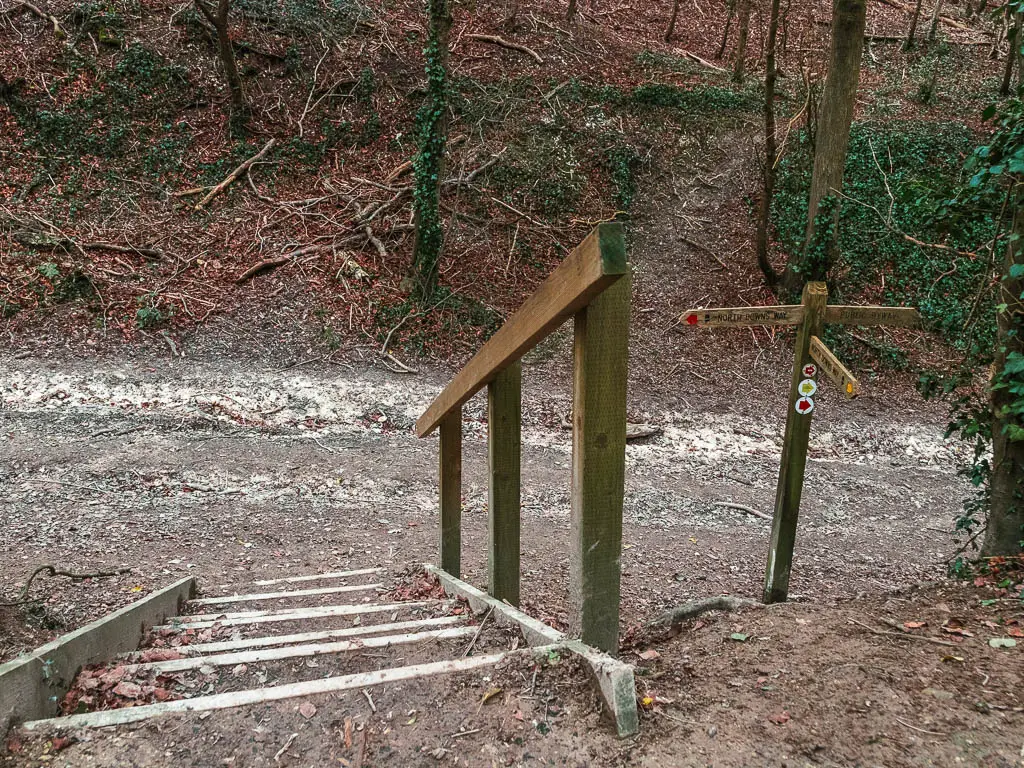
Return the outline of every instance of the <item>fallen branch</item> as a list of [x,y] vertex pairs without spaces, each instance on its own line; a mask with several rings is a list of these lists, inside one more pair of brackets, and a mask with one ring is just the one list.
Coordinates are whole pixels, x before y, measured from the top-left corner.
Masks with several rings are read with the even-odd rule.
[[516,50],[527,54],[534,58],[538,64],[544,64],[544,60],[537,52],[530,48],[516,43],[510,42],[498,36],[482,34],[467,34],[466,38],[489,43],[512,50]]
[[714,507],[723,507],[738,510],[754,516],[764,520],[772,521],[774,517],[761,511],[745,505],[729,502],[715,502],[711,505]]
[[[289,252],[277,257],[265,259],[248,268],[235,279],[235,284],[241,284],[261,274],[272,271],[277,268],[294,261],[300,257],[323,252],[336,250],[336,244],[319,244],[305,246]],[[338,273],[344,272],[357,280],[368,280],[371,276],[350,257],[346,257]]]
[[675,48],[674,52],[685,58],[690,60],[714,71],[728,74],[729,70],[721,67],[687,50]]
[[215,197],[222,192],[240,176],[248,170],[252,165],[263,157],[276,143],[276,139],[271,138],[258,153],[245,161],[234,170],[222,181],[211,189],[205,197],[195,206],[193,210],[197,211],[201,209]]
[[55,35],[59,38],[66,38],[67,36],[56,17],[50,14],[45,12],[35,5],[27,0],[20,0],[16,5],[6,11],[8,13],[19,8],[26,10],[44,21],[49,21],[53,26]]
[[234,280],[235,284],[241,284],[259,275],[273,270],[290,262],[293,257],[289,254],[286,255],[261,261],[247,269]]
[[948,647],[956,647],[956,643],[922,635],[917,635],[906,633],[877,630],[861,622],[850,618],[849,622],[853,624],[859,625],[874,635],[892,637],[903,639],[914,639]]
[[746,607],[763,607],[762,603],[746,598],[739,598],[727,596],[717,596],[696,601],[672,608],[664,612],[647,624],[647,628],[657,628],[661,627],[674,628],[683,622],[711,611],[734,612]]
[[80,244],[82,248],[93,250],[105,250],[129,254],[135,254],[158,260],[166,257],[166,253],[160,249],[151,247],[142,247],[127,245],[121,245],[105,242],[87,242]]
[[16,600],[11,602],[0,602],[0,607],[10,607],[36,601],[37,599],[30,600],[26,599],[29,590],[36,577],[42,573],[47,572],[50,577],[60,576],[69,578],[76,581],[92,578],[100,578],[113,577],[131,572],[131,568],[121,568],[111,572],[74,573],[58,569],[51,565],[42,565],[34,570],[22,588]]

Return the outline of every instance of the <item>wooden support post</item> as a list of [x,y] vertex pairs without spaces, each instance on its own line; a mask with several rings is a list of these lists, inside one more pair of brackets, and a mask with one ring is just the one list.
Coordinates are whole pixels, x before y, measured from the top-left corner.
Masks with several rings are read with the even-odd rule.
[[455,577],[460,579],[461,557],[461,511],[462,479],[462,410],[460,406],[447,415],[440,424],[439,476],[440,494],[440,565],[442,569]]
[[500,600],[505,600],[516,607],[519,603],[520,551],[520,470],[521,448],[521,365],[517,360],[499,373],[488,385],[489,539],[489,594]]
[[622,524],[625,464],[627,357],[631,281],[628,273],[575,315],[570,568],[570,631],[589,645],[614,656],[618,650]]
[[827,286],[820,282],[812,282],[805,285],[802,298],[804,316],[797,335],[794,363],[775,507],[763,599],[765,604],[786,601],[788,589],[813,410],[813,399],[802,395],[799,388],[802,381],[816,376],[805,374],[805,366],[813,363],[809,353],[812,337],[820,335],[827,301]]

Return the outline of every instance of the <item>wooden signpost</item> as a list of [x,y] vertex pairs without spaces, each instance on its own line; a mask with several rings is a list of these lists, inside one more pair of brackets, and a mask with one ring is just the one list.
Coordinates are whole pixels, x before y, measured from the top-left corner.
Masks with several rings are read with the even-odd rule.
[[809,441],[812,414],[815,408],[819,370],[838,387],[849,400],[860,392],[857,380],[820,339],[823,326],[829,324],[880,326],[919,327],[922,319],[915,308],[899,307],[827,305],[827,286],[820,281],[806,284],[800,305],[706,309],[690,309],[682,315],[681,322],[689,326],[721,327],[794,325],[798,327],[794,362],[763,597],[765,603],[786,601]]

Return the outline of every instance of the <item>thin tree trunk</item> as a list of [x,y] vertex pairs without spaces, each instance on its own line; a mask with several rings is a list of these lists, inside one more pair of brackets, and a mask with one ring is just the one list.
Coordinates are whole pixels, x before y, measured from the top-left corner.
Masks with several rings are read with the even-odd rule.
[[1022,19],[1024,15],[1019,13],[1015,14],[1013,30],[1008,36],[1010,40],[1010,46],[1005,66],[999,93],[1006,98],[1010,93],[1014,67],[1018,64],[1020,43],[1019,39],[1021,34],[1022,26]]
[[727,44],[729,34],[735,11],[735,0],[728,0],[728,13],[723,35],[717,54],[716,58],[721,59],[724,55]]
[[440,191],[444,165],[444,155],[447,142],[448,115],[447,92],[449,42],[452,20],[448,0],[427,0],[429,30],[426,51],[427,97],[418,117],[421,127],[419,153],[414,164],[414,234],[412,276],[414,298],[422,302],[430,301],[436,290],[443,244],[443,227],[440,210]]
[[577,0],[569,0],[568,10],[566,16],[567,20],[572,21],[576,15],[577,9]]
[[737,16],[738,20],[738,36],[732,80],[736,83],[742,83],[745,75],[746,56],[752,6],[751,0],[738,0]]
[[776,79],[776,49],[780,4],[780,0],[771,0],[770,13],[766,46],[765,98],[764,110],[765,126],[765,162],[763,174],[763,187],[756,233],[756,256],[758,264],[769,286],[774,287],[779,277],[770,263],[769,252],[769,231],[772,199],[774,194],[776,147],[776,127],[774,106]]
[[219,0],[216,13],[208,6],[204,0],[195,0],[196,6],[215,29],[218,44],[219,54],[231,95],[231,110],[234,115],[242,115],[246,110],[246,102],[243,85],[238,71],[229,32],[229,0]]
[[935,40],[944,0],[937,0],[933,12],[927,41],[932,42]]
[[917,0],[915,6],[906,40],[903,47],[903,51],[908,51],[914,47],[916,31],[922,8],[923,0]]
[[506,17],[503,22],[503,26],[510,32],[515,32],[517,28],[518,24],[519,0],[508,0],[506,4]]
[[680,8],[681,0],[674,0],[673,9],[670,20],[664,39],[667,44],[670,40],[674,32],[674,28],[677,20],[678,14]]
[[[1009,407],[1018,396],[1005,387],[992,390],[991,397],[993,418],[992,427],[993,450],[992,473],[989,486],[990,502],[982,554],[987,556],[1019,554],[1022,549],[1021,543],[1024,538],[1024,441],[1012,440],[1007,429],[1010,424]],[[1009,242],[1006,252],[999,301],[1009,306],[997,315],[997,344],[993,380],[998,383],[1010,353],[1024,354],[1024,340],[1015,330],[1021,316],[1021,295],[1024,290],[1024,279],[1010,276],[1011,265],[1024,263],[1024,239]],[[1018,192],[1013,228],[1015,236],[1024,237],[1024,200]]]
[[804,251],[798,259],[790,258],[783,282],[788,293],[796,295],[806,281],[825,280],[834,258],[840,206],[837,199],[832,209],[833,222],[829,242],[817,243],[815,223],[822,201],[841,188],[853,117],[863,49],[866,18],[866,0],[834,0],[829,67],[819,108],[815,140],[814,162],[808,207],[808,216]]

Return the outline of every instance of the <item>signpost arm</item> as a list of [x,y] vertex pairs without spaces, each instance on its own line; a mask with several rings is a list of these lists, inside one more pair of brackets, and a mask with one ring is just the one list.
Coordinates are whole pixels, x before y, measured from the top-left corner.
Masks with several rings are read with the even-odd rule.
[[804,317],[798,331],[775,507],[763,599],[765,604],[786,601],[797,525],[802,486],[804,476],[813,408],[802,413],[797,410],[797,402],[801,397],[798,387],[804,376],[803,367],[811,362],[809,351],[812,336],[820,336],[827,302],[827,288],[823,282],[810,282],[804,288],[802,299]]

